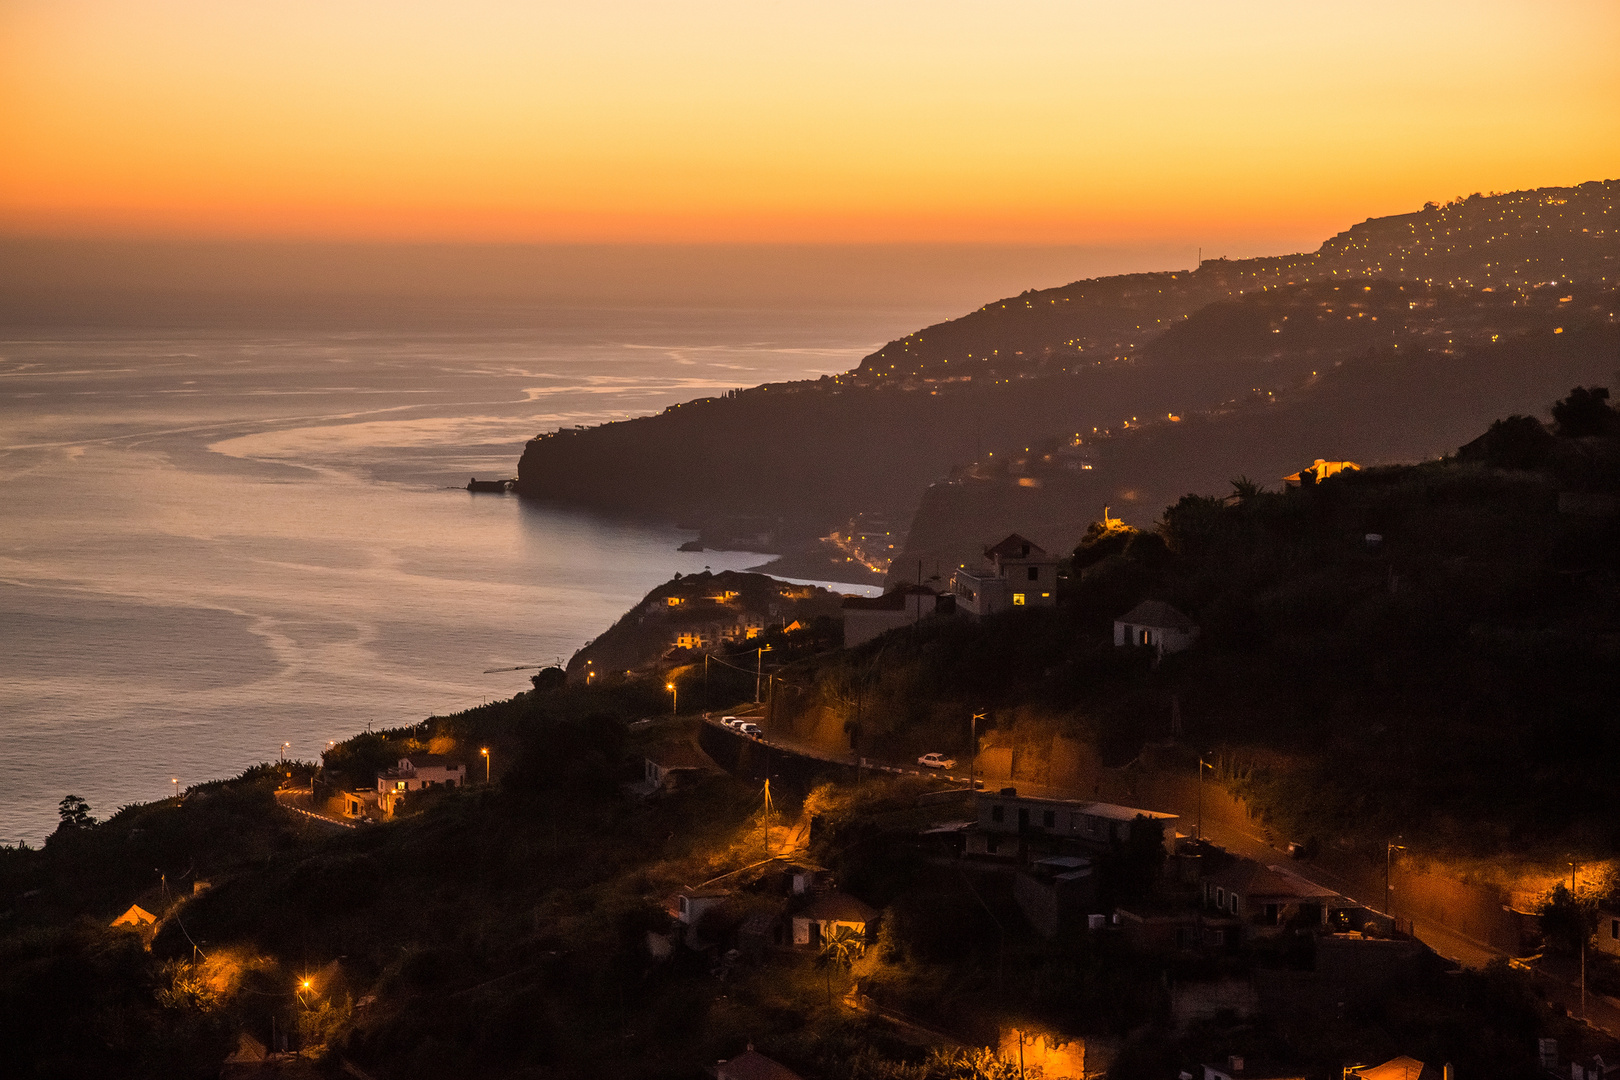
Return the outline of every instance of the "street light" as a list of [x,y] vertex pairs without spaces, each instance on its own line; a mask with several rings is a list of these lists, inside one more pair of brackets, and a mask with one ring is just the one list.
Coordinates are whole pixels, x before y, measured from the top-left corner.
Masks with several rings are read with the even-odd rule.
[[756,668],[756,696],[755,703],[758,704],[761,700],[761,688],[762,656],[764,651],[770,651],[773,647],[769,645],[763,645],[757,649]]
[[1385,914],[1390,916],[1393,924],[1394,917],[1391,910],[1391,868],[1392,854],[1394,850],[1406,850],[1403,845],[1387,842],[1386,849],[1385,902]]
[[970,718],[970,781],[969,788],[970,792],[976,791],[975,771],[976,759],[976,724],[978,720],[986,718],[986,712],[973,713]]
[[484,757],[486,765],[486,785],[490,782],[490,752],[487,747],[481,749],[480,753]]
[[666,684],[666,689],[672,693],[672,715],[678,714],[678,687],[673,681]]
[[1197,839],[1203,840],[1202,831],[1203,789],[1204,769],[1207,768],[1214,772],[1214,766],[1200,757],[1198,775],[1198,806]]
[[174,796],[177,800],[179,798],[178,779],[176,778],[170,778],[174,789]]
[[285,753],[288,748],[290,748],[290,742],[284,742],[281,746],[281,762],[284,766],[286,760]]

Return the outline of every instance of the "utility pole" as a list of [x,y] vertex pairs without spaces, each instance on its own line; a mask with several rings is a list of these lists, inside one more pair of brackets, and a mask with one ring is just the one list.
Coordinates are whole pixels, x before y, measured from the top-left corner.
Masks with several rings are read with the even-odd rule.
[[1582,983],[1582,1015],[1585,1019],[1585,998],[1584,975],[1585,947],[1585,919],[1576,898],[1577,878],[1577,863],[1572,860],[1567,864],[1571,867],[1569,894],[1571,904],[1574,909],[1582,931],[1580,954]]
[[764,651],[769,651],[772,647],[768,645],[762,645],[756,650],[757,654],[756,661],[756,691],[755,704],[761,703],[762,665],[762,656]]
[[972,714],[970,721],[970,780],[969,789],[971,794],[977,790],[975,777],[976,767],[976,724],[979,719],[986,717],[986,713],[981,712]]
[[1215,768],[1201,756],[1199,760],[1197,803],[1198,818],[1197,823],[1197,840],[1203,840],[1202,827],[1204,771],[1208,767],[1212,772]]
[[1391,918],[1393,925],[1394,917],[1391,908],[1391,872],[1392,854],[1394,850],[1405,850],[1404,846],[1387,841],[1386,846],[1385,902],[1385,914]]

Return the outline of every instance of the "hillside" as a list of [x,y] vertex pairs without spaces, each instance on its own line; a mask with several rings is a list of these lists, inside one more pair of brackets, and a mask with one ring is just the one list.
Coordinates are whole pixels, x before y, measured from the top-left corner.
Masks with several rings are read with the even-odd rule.
[[760,574],[709,571],[677,577],[653,589],[607,630],[576,652],[567,664],[567,674],[577,682],[605,678],[649,666],[667,658],[675,661],[707,651],[751,654],[756,647],[773,643],[780,648],[786,628],[793,627],[793,636],[829,637],[836,644],[842,629],[823,625],[838,616],[842,597],[823,588],[791,584]]
[[[1580,287],[1574,305],[1583,324],[1615,321],[1605,298],[1620,275],[1619,181],[1467,199],[1354,226],[1310,254],[1240,261],[1208,260],[1195,271],[1102,278],[1019,295],[887,344],[846,375],[805,382],[767,385],[671,407],[657,416],[543,434],[526,445],[519,468],[520,488],[526,496],[655,516],[701,529],[710,545],[799,553],[858,514],[909,520],[926,486],[960,466],[1060,435],[1117,428],[1127,420],[1213,410],[1254,391],[1288,391],[1330,360],[1396,342],[1453,351],[1498,334],[1530,333],[1540,315],[1557,316],[1567,281]],[[1422,290],[1401,296],[1381,284],[1347,318],[1320,289],[1386,281]],[[1541,379],[1532,369],[1518,373],[1532,399],[1500,398],[1493,412],[1518,411],[1569,387]],[[1315,308],[1314,318],[1269,331],[1278,304]],[[1358,411],[1338,421],[1349,428],[1376,415]],[[1489,369],[1486,381],[1512,381],[1516,371]],[[1254,307],[1244,302],[1275,292],[1281,299]],[[1494,363],[1523,363],[1524,357],[1502,353]]]
[[[45,849],[0,848],[0,1053],[19,1076],[216,1077],[243,1037],[290,1052],[265,1066],[232,1064],[223,1075],[687,1078],[752,1044],[813,1080],[1009,1080],[1017,1066],[972,1049],[1030,1028],[1081,1041],[1115,1080],[1162,1077],[1230,1052],[1286,1059],[1304,1076],[1335,1077],[1346,1063],[1415,1054],[1478,1078],[1534,1078],[1536,1038],[1559,1037],[1566,1055],[1613,1052],[1509,965],[1452,972],[1428,955],[1370,985],[1331,982],[1313,925],[1256,928],[1241,947],[1155,947],[1110,924],[1042,933],[1020,895],[1022,877],[944,846],[971,806],[936,777],[878,775],[828,784],[822,762],[766,755],[772,802],[741,759],[735,776],[702,767],[696,718],[663,716],[666,678],[692,694],[697,668],[547,685],[510,701],[345,741],[324,755],[322,782],[365,787],[379,766],[423,751],[492,764],[489,779],[407,795],[398,819],[352,829],[278,807],[277,787],[314,780],[316,765],[266,766],[95,822],[68,808]],[[1287,493],[1224,489],[1178,500],[1153,530],[1097,529],[1074,555],[1061,604],[983,620],[932,619],[846,651],[822,642],[777,667],[768,723],[805,741],[854,733],[877,760],[967,748],[966,716],[982,712],[981,749],[1008,750],[1016,783],[1049,783],[1056,741],[1083,744],[1128,785],[1149,760],[1192,768],[1205,753],[1272,826],[1375,866],[1392,835],[1413,849],[1581,860],[1584,874],[1620,849],[1615,702],[1620,688],[1620,418],[1597,391],[1579,391],[1552,407],[1553,423],[1507,417],[1444,460],[1346,473]],[[1203,844],[1174,864],[1143,818],[1095,856],[1097,911],[1196,910]],[[788,866],[860,900],[876,925],[861,956],[765,940],[749,927],[806,911]],[[1203,627],[1196,646],[1167,656],[1113,645],[1112,619],[1145,597],[1173,602]],[[1258,1015],[1216,1009],[1187,1023],[1177,1006],[1196,987],[1218,997],[1235,985],[1266,989]],[[626,790],[669,752],[700,763],[692,776],[642,800]],[[688,929],[670,920],[681,887],[705,886],[720,903]],[[851,989],[912,1020],[895,1027],[847,1005]],[[107,926],[133,901],[159,918],[146,932]],[[770,859],[800,819],[811,827],[791,859]],[[1594,988],[1615,986],[1616,968],[1593,955]],[[748,696],[746,677],[716,687],[726,703]],[[719,595],[713,579],[662,598]]]
[[1425,459],[1445,454],[1502,414],[1543,413],[1548,403],[1577,384],[1613,382],[1620,370],[1620,296],[1614,289],[1573,286],[1491,291],[1381,282],[1364,286],[1303,285],[1274,288],[1209,306],[1159,338],[1151,349],[1159,357],[1201,358],[1210,365],[1262,354],[1272,380],[1212,409],[1148,417],[1094,433],[1055,433],[959,469],[927,488],[890,577],[909,581],[918,562],[941,571],[976,562],[983,545],[1015,530],[1054,550],[1071,549],[1104,506],[1130,523],[1146,526],[1185,492],[1218,490],[1233,477],[1246,476],[1267,487],[1318,458],[1374,465]]
[[[1620,764],[1620,588],[1620,415],[1582,390],[1554,407],[1552,428],[1524,417],[1500,421],[1443,460],[1339,473],[1321,484],[1280,492],[1222,484],[1179,498],[1145,531],[1095,524],[1073,558],[1058,609],[1021,611],[976,624],[948,618],[838,654],[797,677],[807,691],[783,700],[780,722],[835,747],[859,699],[864,748],[900,760],[932,749],[967,754],[967,715],[984,711],[996,745],[1022,745],[1039,761],[1056,734],[1078,739],[1120,765],[1173,734],[1172,714],[1180,714],[1186,746],[1218,751],[1291,835],[1357,840],[1402,834],[1436,847],[1493,855],[1574,850],[1601,860],[1620,852],[1620,792],[1611,781]],[[1196,647],[1157,662],[1149,650],[1115,648],[1112,621],[1146,599],[1169,601],[1203,629]]]

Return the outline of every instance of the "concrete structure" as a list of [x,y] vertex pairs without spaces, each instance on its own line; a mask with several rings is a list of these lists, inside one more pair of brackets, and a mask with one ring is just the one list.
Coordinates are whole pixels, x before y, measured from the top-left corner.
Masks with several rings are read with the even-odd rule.
[[1109,850],[1115,841],[1126,840],[1132,822],[1141,817],[1163,823],[1166,851],[1173,850],[1178,815],[1091,801],[1019,796],[1015,788],[1004,788],[997,792],[982,792],[977,797],[977,820],[966,831],[965,853],[1012,860],[1031,860],[1045,856],[1098,854]]
[[393,816],[399,799],[409,792],[435,786],[458,787],[465,784],[465,770],[463,765],[440,755],[415,753],[399,759],[396,767],[377,773],[378,806],[383,814]]
[[1613,956],[1620,957],[1620,910],[1611,910],[1600,906],[1598,914],[1599,918],[1596,936],[1596,946],[1598,950]]
[[343,804],[343,814],[348,817],[357,818],[372,816],[380,812],[380,792],[376,790],[356,790],[344,792],[342,796]]
[[1139,604],[1114,622],[1114,644],[1119,647],[1140,646],[1154,648],[1161,655],[1183,651],[1191,646],[1198,638],[1200,630],[1187,616],[1167,603],[1149,600]]
[[1266,866],[1248,858],[1237,858],[1223,868],[1208,875],[1201,884],[1201,896],[1206,907],[1239,920],[1249,927],[1280,927],[1292,922],[1327,927],[1332,910],[1360,909],[1358,905],[1330,889],[1318,885],[1280,866]]
[[1283,478],[1287,487],[1292,488],[1314,485],[1331,476],[1344,471],[1359,471],[1361,466],[1351,461],[1327,461],[1316,458],[1313,464]]
[[961,611],[975,617],[981,617],[1012,608],[1029,607],[1050,607],[1056,605],[1056,570],[1060,560],[1032,542],[1017,534],[1011,534],[1001,542],[984,550],[985,565],[978,568],[961,567],[952,575],[951,590]]
[[943,595],[926,586],[906,584],[898,587],[878,597],[846,597],[841,606],[844,623],[844,647],[854,647],[891,630],[914,625],[925,618],[954,614],[956,608],[955,597]]
[[1097,900],[1097,879],[1091,859],[1078,856],[1053,856],[1033,861],[1027,869],[1017,874],[1014,881],[1014,898],[1025,917],[1036,930],[1048,939],[1054,937],[1066,927],[1086,925],[1085,917],[1094,911]]
[[697,774],[719,770],[712,760],[700,750],[688,743],[676,743],[648,750],[644,757],[644,773],[643,794],[669,787]]
[[698,943],[697,928],[704,915],[726,903],[731,895],[730,890],[717,888],[700,888],[684,887],[665,903],[665,910],[684,930],[684,940],[688,946],[695,947]]
[[847,926],[865,942],[870,924],[876,920],[876,911],[857,899],[841,892],[830,891],[812,900],[809,905],[792,915],[793,945],[818,948],[841,926]]

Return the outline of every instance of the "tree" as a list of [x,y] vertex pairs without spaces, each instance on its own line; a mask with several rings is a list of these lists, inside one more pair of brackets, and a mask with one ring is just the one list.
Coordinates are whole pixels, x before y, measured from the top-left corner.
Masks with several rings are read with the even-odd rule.
[[1539,421],[1532,417],[1514,415],[1494,422],[1487,432],[1459,449],[1459,458],[1465,461],[1478,461],[1494,467],[1520,469],[1535,469],[1545,464],[1555,441]]
[[90,806],[82,797],[70,793],[59,802],[59,813],[62,828],[78,829],[91,827],[97,824],[97,820],[90,813]]
[[820,957],[827,970],[827,988],[829,1004],[831,1001],[831,975],[833,967],[850,968],[864,949],[864,938],[848,924],[838,923],[824,937]]
[[1542,932],[1546,942],[1558,951],[1571,955],[1578,953],[1583,945],[1589,941],[1596,928],[1597,920],[1595,905],[1574,895],[1564,884],[1558,884],[1542,905],[1540,911]]
[[1607,402],[1610,395],[1606,387],[1574,387],[1568,397],[1552,406],[1552,414],[1562,438],[1577,438],[1610,434],[1619,426],[1620,416]]
[[1258,483],[1249,479],[1246,475],[1241,475],[1230,480],[1233,490],[1233,494],[1240,500],[1246,500],[1264,492],[1264,487]]
[[566,684],[566,673],[561,667],[551,666],[540,669],[535,675],[531,676],[531,682],[535,690],[542,691],[558,689]]

